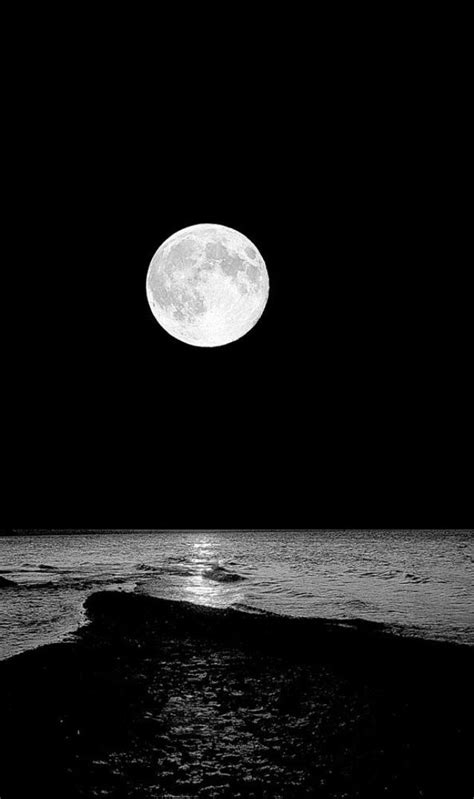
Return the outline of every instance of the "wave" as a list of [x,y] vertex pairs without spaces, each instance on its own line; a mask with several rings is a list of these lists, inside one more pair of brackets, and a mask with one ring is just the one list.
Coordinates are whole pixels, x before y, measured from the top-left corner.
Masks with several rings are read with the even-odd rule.
[[184,558],[176,556],[171,556],[166,559],[165,565],[154,565],[143,563],[137,565],[136,570],[141,573],[145,573],[143,576],[149,575],[154,577],[167,576],[187,577],[200,575],[204,578],[209,580],[224,583],[238,582],[247,579],[237,573],[227,569],[219,563],[211,563],[203,570],[204,563],[190,562]]
[[404,577],[406,581],[416,583],[426,583],[430,582],[430,578],[411,573],[405,573]]
[[218,565],[215,565],[203,572],[203,576],[204,578],[218,582],[227,583],[239,582],[245,580],[246,578],[234,572],[228,572],[225,568]]
[[192,569],[180,566],[165,566],[161,567],[157,567],[154,573],[159,574],[177,576],[191,576],[195,573]]
[[183,561],[181,558],[167,558],[167,565],[155,565],[144,563],[136,564],[135,570],[141,573],[145,572],[144,577],[147,573],[151,576],[167,575],[176,576],[190,576],[195,573],[190,567],[182,565]]
[[50,572],[60,574],[74,573],[78,570],[45,564],[37,564],[23,563],[20,567],[5,569],[0,569],[0,573],[28,573],[26,574],[35,573],[45,573]]
[[61,573],[73,573],[75,570],[67,569],[63,569],[60,567],[47,566],[43,564],[37,565],[27,564],[23,564],[21,568],[0,569],[0,574],[19,573],[25,573],[29,574],[34,573],[38,573],[52,572],[60,574]]
[[375,570],[362,572],[357,575],[359,578],[372,577],[387,580],[397,579],[401,577],[405,582],[422,583],[426,583],[430,582],[430,578],[428,577],[404,571],[400,569],[390,569],[392,570],[379,571]]
[[341,600],[339,604],[345,606],[353,607],[358,608],[364,608],[369,607],[372,603],[362,600],[356,598],[352,598],[354,599]]
[[140,571],[153,572],[157,572],[159,569],[159,567],[153,566],[149,564],[143,563],[136,565],[137,570]]
[[12,587],[30,592],[37,591],[55,591],[60,592],[66,589],[71,590],[89,590],[95,588],[117,585],[134,582],[133,578],[129,577],[97,577],[80,578],[58,581],[49,580],[45,581],[37,582],[17,583],[0,577],[0,588]]
[[231,605],[232,608],[248,613],[256,614],[261,615],[267,615],[278,616],[279,614],[274,613],[270,611],[261,609],[257,607],[241,602],[236,602]]
[[383,571],[371,570],[359,573],[357,576],[360,578],[369,577],[374,577],[386,580],[393,579],[399,575],[403,573],[400,569],[392,569]]

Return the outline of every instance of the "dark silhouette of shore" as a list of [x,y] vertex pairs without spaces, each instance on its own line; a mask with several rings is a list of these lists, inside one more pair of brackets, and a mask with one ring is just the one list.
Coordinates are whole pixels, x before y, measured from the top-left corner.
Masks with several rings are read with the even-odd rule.
[[473,799],[474,783],[471,766],[473,649],[465,646],[394,637],[378,624],[359,621],[343,623],[214,609],[119,592],[99,592],[89,597],[85,605],[89,621],[70,641],[27,652],[0,663],[1,740],[0,797],[106,797],[134,799],[140,797],[269,797],[362,797],[445,797]]

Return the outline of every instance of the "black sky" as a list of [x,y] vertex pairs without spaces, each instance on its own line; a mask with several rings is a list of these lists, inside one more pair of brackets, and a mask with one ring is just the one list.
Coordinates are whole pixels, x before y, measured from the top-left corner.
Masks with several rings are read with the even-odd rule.
[[[257,59],[255,31],[240,57],[218,36],[199,47],[190,22],[186,41],[160,27],[153,49],[146,33],[122,20],[119,33],[93,26],[82,36],[70,34],[30,63],[17,94],[18,120],[14,159],[18,172],[20,218],[14,272],[19,284],[20,326],[10,343],[12,373],[7,382],[13,405],[6,418],[12,443],[8,456],[8,492],[13,526],[269,527],[447,523],[450,509],[462,500],[469,478],[462,468],[452,480],[466,441],[468,322],[464,281],[454,254],[435,117],[440,104],[440,84],[435,65],[421,77],[382,42],[371,51],[345,48],[334,33],[324,48],[320,32],[316,50],[303,46],[290,34],[286,49],[268,35]],[[201,222],[214,222],[238,229],[256,243],[270,271],[270,298],[263,317],[247,336],[228,346],[208,350],[186,346],[167,335],[151,316],[145,296],[145,279],[149,261],[160,243],[177,229]],[[415,68],[418,47],[411,42]]]

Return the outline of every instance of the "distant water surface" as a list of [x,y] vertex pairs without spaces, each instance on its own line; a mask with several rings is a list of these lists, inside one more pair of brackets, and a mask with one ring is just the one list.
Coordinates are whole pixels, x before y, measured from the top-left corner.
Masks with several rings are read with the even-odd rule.
[[246,612],[270,611],[289,615],[349,619],[359,618],[381,622],[400,634],[474,644],[474,531],[251,531],[231,531],[115,532],[17,536],[0,538],[0,577],[15,582],[18,587],[0,587],[0,658],[4,658],[38,645],[62,639],[84,621],[82,606],[85,598],[93,591],[118,589],[219,607],[234,606]]

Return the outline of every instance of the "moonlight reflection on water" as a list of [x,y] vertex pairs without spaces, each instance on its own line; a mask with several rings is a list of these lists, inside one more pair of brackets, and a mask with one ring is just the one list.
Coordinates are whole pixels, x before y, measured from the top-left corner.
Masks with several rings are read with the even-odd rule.
[[169,599],[223,607],[233,606],[252,612],[274,612],[295,616],[315,616],[340,619],[360,618],[384,623],[405,634],[474,644],[473,615],[474,540],[472,531],[392,531],[210,531],[138,532],[130,535],[119,531],[100,534],[21,536],[2,539],[2,576],[17,587],[0,589],[0,658],[44,643],[55,642],[84,622],[82,606],[88,594],[101,590],[131,591]]
[[199,604],[215,607],[223,607],[240,602],[243,598],[243,592],[238,584],[242,578],[224,566],[224,561],[218,557],[218,552],[213,545],[210,537],[203,536],[193,543],[190,559],[192,573],[185,579],[183,589],[185,594],[184,599]]

